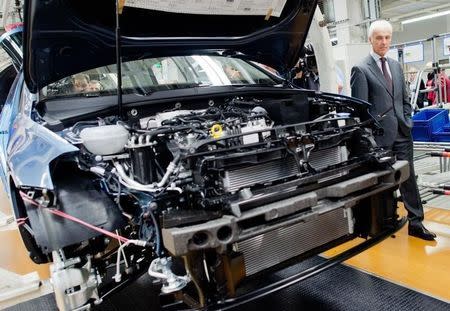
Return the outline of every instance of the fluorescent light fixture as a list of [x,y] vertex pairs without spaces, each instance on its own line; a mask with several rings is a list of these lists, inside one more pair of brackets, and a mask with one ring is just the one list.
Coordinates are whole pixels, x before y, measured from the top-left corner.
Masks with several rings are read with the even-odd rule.
[[450,10],[446,10],[448,11],[439,12],[423,16],[414,18],[401,21],[401,24],[407,24],[411,23],[425,20],[433,18],[450,14]]

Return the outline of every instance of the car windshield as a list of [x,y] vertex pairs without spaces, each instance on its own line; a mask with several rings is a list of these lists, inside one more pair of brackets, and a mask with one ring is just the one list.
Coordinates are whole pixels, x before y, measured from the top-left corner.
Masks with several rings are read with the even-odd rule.
[[[256,66],[240,59],[218,56],[177,56],[173,57],[151,58],[126,62],[122,64],[122,88],[124,94],[147,94],[157,91],[195,87],[237,85],[274,85],[279,83]],[[115,94],[117,87],[117,69],[115,64],[82,72],[62,79],[49,85],[41,90],[41,97],[50,98],[65,96],[91,96]]]

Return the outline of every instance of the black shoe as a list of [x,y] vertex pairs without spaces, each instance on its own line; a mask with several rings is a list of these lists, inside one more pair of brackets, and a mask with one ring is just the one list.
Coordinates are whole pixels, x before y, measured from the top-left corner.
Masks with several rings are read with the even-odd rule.
[[414,225],[409,224],[408,229],[408,234],[411,236],[417,237],[421,239],[431,241],[435,239],[436,238],[436,234],[427,230],[423,225],[422,223],[417,223],[419,224],[412,224]]

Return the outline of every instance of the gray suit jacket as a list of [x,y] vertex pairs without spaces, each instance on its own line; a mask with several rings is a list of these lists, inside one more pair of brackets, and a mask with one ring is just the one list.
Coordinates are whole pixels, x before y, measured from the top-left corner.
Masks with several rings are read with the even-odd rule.
[[367,101],[372,104],[369,110],[372,115],[376,117],[392,108],[380,122],[384,130],[384,135],[375,137],[378,145],[390,148],[393,144],[398,135],[402,138],[407,139],[411,139],[411,129],[413,124],[411,118],[412,107],[409,102],[409,97],[404,78],[403,71],[400,64],[393,59],[387,58],[393,81],[393,93],[389,91],[386,81],[381,70],[377,65],[374,59],[369,54],[359,65],[352,67],[351,78],[351,82],[352,96]]

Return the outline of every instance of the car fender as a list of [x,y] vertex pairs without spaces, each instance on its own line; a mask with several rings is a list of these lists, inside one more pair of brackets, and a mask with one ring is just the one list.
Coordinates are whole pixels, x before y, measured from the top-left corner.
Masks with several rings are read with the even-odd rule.
[[19,114],[13,123],[10,139],[7,147],[8,163],[12,178],[17,187],[25,186],[43,188],[53,190],[54,186],[51,179],[49,166],[51,161],[64,154],[78,151],[79,149],[62,138],[23,114]]

